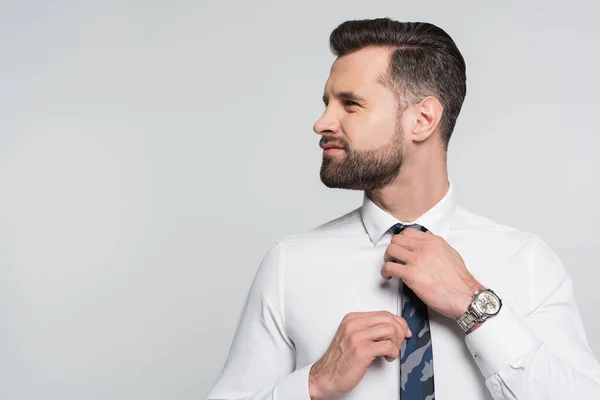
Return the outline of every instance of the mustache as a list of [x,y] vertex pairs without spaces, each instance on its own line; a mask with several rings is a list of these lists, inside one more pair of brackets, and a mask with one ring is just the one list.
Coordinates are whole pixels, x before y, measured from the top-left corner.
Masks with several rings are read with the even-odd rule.
[[326,145],[332,144],[333,145],[347,150],[347,144],[342,142],[340,143],[336,142],[332,140],[325,140],[321,139],[319,143],[319,146],[322,147]]

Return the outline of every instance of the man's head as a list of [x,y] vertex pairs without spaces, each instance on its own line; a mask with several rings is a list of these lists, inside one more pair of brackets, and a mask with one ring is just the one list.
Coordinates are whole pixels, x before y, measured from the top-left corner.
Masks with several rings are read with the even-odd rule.
[[322,136],[320,146],[337,145],[343,149],[324,152],[320,178],[326,186],[369,191],[388,185],[397,177],[404,159],[411,156],[413,150],[421,146],[439,146],[445,153],[466,93],[465,61],[448,33],[431,24],[419,22],[400,22],[385,18],[369,20],[345,21],[330,34],[330,48],[337,58],[333,64],[325,88],[323,99],[326,106],[325,112],[314,125],[313,130]]

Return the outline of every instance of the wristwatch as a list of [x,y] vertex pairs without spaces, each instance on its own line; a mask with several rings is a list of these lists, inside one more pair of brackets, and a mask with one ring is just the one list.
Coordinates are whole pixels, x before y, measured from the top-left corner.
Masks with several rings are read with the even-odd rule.
[[485,289],[481,290],[478,290],[474,293],[472,302],[469,306],[466,312],[456,319],[457,324],[467,333],[477,322],[483,322],[489,318],[498,314],[502,306],[502,300],[490,289]]

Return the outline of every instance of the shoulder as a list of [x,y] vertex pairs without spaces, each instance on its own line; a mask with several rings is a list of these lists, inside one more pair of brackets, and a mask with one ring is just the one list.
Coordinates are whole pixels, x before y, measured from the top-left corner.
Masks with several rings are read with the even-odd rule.
[[479,261],[484,260],[481,273],[485,275],[495,275],[510,276],[512,284],[518,286],[518,282],[526,283],[530,288],[534,281],[538,291],[550,291],[570,278],[561,260],[555,251],[538,235],[512,227],[474,213],[462,207],[457,207],[455,218],[452,225],[451,234],[459,247],[459,252],[467,258],[471,257]]
[[474,238],[483,240],[500,239],[506,240],[517,243],[524,244],[541,239],[533,233],[524,231],[497,221],[477,214],[461,206],[457,206],[454,221],[453,219],[452,230],[456,235],[478,233]]
[[348,238],[350,236],[359,236],[367,234],[362,221],[361,207],[359,207],[342,215],[312,228],[306,231],[284,237],[278,240],[276,244],[285,245],[291,245],[296,244],[320,242],[324,240],[336,240]]
[[470,241],[481,243],[492,242],[498,247],[511,247],[526,248],[540,252],[555,253],[550,247],[539,235],[510,226],[497,221],[477,214],[461,206],[457,206],[455,218],[452,225],[452,233],[458,236],[463,235],[469,235]]
[[457,206],[456,212],[451,229],[451,235],[461,240],[474,246],[490,247],[490,250],[496,249],[505,253],[514,255],[519,252],[533,252],[554,253],[547,243],[539,236],[531,232],[525,231],[483,216],[474,213],[461,206]]

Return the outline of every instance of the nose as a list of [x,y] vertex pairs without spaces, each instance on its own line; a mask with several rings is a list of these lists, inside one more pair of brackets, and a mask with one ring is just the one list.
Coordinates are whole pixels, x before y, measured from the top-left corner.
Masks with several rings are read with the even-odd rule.
[[313,131],[318,134],[323,135],[327,133],[336,134],[339,130],[339,121],[335,116],[332,109],[326,109],[322,116],[314,123],[313,127]]

